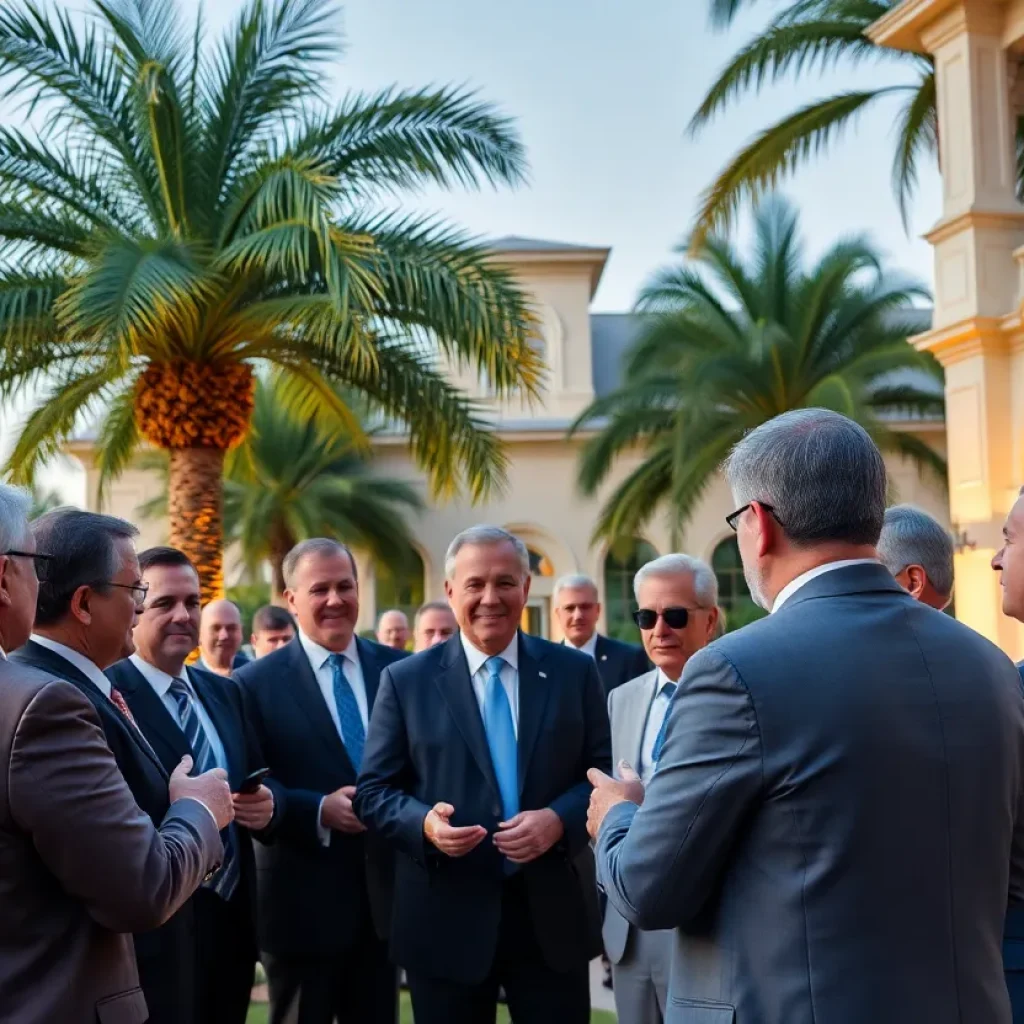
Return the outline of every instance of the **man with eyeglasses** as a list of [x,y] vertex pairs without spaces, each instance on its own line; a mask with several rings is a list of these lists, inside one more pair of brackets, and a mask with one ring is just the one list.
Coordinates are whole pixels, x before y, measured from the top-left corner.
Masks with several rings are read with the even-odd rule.
[[[708,564],[684,554],[667,554],[644,565],[634,577],[634,592],[639,608],[634,614],[648,658],[656,667],[609,692],[608,703],[611,724],[613,764],[619,766],[619,775],[632,779],[638,773],[645,783],[649,781],[658,762],[671,700],[688,660],[712,641],[719,616],[717,579]],[[610,902],[605,909],[603,932],[605,949],[611,961],[616,1008],[620,1024],[661,1024],[665,1017],[673,933],[669,930],[644,931],[634,928]]]
[[[168,785],[171,775],[139,728],[124,698],[105,675],[105,670],[134,649],[132,631],[147,593],[134,546],[137,528],[119,518],[63,507],[34,520],[32,530],[37,548],[48,556],[39,562],[39,581],[34,630],[29,641],[12,656],[15,660],[70,682],[92,701],[117,764],[138,805],[159,826],[170,806]],[[140,982],[149,1010],[149,1024],[194,1024],[194,913],[189,900],[159,929],[134,935]],[[202,776],[223,780],[225,772],[216,767]],[[116,872],[119,865],[110,863],[108,870]]]

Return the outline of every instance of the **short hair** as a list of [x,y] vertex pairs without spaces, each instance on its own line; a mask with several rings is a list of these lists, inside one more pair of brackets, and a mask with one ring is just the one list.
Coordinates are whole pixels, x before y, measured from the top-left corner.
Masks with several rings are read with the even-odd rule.
[[46,513],[33,522],[32,528],[39,550],[50,557],[39,566],[39,585],[35,624],[45,626],[58,622],[68,613],[73,595],[80,587],[88,585],[101,589],[121,567],[115,545],[118,540],[133,539],[139,534],[137,528],[126,521],[115,517],[64,506]]
[[451,542],[445,555],[445,574],[447,579],[453,579],[456,556],[463,547],[474,545],[495,545],[505,543],[511,544],[517,553],[523,572],[524,578],[530,576],[530,558],[528,549],[522,540],[510,532],[502,528],[489,525],[476,525],[459,533]]
[[188,567],[198,575],[195,565],[187,555],[178,549],[168,546],[155,546],[146,549],[138,555],[140,569],[143,574],[151,568],[158,567]]
[[718,582],[715,573],[707,563],[695,557],[680,553],[671,553],[659,557],[643,565],[634,576],[634,595],[639,602],[639,591],[642,583],[651,578],[662,578],[685,574],[692,576],[695,596],[700,607],[709,609],[718,605]]
[[444,601],[437,600],[424,603],[417,609],[414,619],[414,623],[418,623],[422,615],[431,611],[441,611],[446,612],[454,616],[454,613],[448,603]]
[[552,592],[552,600],[557,607],[559,596],[561,591],[567,589],[577,589],[588,588],[593,590],[595,595],[599,595],[598,585],[589,575],[576,573],[563,576],[555,582]]
[[298,543],[285,555],[282,565],[282,575],[287,589],[293,589],[296,571],[302,560],[307,557],[316,556],[346,555],[350,560],[354,578],[358,583],[358,572],[356,562],[351,550],[344,543],[328,538],[311,538]]
[[393,614],[400,614],[405,620],[408,625],[408,617],[402,609],[398,608],[390,608],[380,613],[377,622],[378,628],[386,615]]
[[924,570],[930,583],[942,596],[947,597],[952,593],[954,582],[954,546],[952,537],[935,518],[922,510],[909,505],[897,505],[886,510],[881,535],[878,542],[878,550],[881,560],[894,576],[911,565],[920,565]]
[[832,541],[875,546],[881,531],[886,502],[887,477],[883,457],[865,429],[848,418],[828,410],[812,408],[796,410],[777,416],[748,433],[732,450],[725,464],[727,479],[738,503],[757,501],[770,505],[785,536],[796,546],[803,547]]
[[252,632],[257,633],[282,630],[290,628],[297,632],[295,622],[287,609],[277,605],[265,605],[257,610],[254,614],[252,622]]
[[0,552],[18,549],[25,546],[31,532],[29,519],[32,503],[31,495],[20,488],[5,484],[0,484]]

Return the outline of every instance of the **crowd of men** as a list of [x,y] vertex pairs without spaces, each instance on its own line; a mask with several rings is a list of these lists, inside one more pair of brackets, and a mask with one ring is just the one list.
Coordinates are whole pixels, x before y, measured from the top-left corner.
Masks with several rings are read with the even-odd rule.
[[[600,636],[598,587],[581,574],[559,580],[552,603],[565,640],[557,645],[520,630],[531,582],[528,550],[499,527],[475,526],[453,539],[445,561],[445,601],[381,615],[375,641],[357,635],[360,579],[352,552],[336,538],[303,540],[283,561],[287,606],[260,609],[244,654],[241,615],[229,601],[201,606],[198,572],[182,552],[166,546],[135,552],[136,528],[120,519],[65,507],[27,523],[27,497],[0,486],[0,1020],[29,1024],[243,1024],[258,959],[266,970],[273,1024],[396,1024],[399,967],[405,973],[417,1024],[492,1023],[500,995],[517,1024],[587,1024],[590,961],[603,950],[610,960],[621,1024],[1008,1023],[1024,1010],[1020,974],[1024,888],[1024,694],[1017,668],[994,646],[943,612],[953,598],[952,540],[929,515],[904,505],[885,510],[885,464],[867,433],[837,414],[808,409],[769,422],[738,444],[725,468],[738,508],[730,516],[753,597],[772,614],[722,637],[716,576],[705,562],[680,552],[649,561],[633,580],[641,648]],[[994,566],[1001,574],[1007,613],[1024,619],[1024,497],[1012,509]]]

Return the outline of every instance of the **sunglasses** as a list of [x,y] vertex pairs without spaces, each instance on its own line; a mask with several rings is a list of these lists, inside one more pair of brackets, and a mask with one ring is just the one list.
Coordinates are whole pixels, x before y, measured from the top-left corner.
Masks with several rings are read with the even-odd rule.
[[641,630],[649,630],[654,628],[659,618],[663,619],[668,627],[674,629],[683,629],[688,624],[690,613],[699,610],[682,607],[671,607],[663,609],[660,613],[652,609],[640,609],[632,613],[634,621]]

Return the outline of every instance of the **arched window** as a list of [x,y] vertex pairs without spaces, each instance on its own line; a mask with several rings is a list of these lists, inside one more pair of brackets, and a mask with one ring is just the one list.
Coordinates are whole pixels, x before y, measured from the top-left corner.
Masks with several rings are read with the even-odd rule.
[[384,611],[394,608],[404,611],[411,621],[416,611],[424,601],[424,566],[421,558],[415,550],[410,550],[406,557],[407,561],[403,571],[397,574],[383,563],[376,563],[376,609],[378,617]]
[[528,545],[528,550],[530,562],[530,571],[532,575],[547,578],[554,577],[554,568],[550,560],[543,554],[532,547]]
[[712,567],[717,578],[719,589],[719,604],[725,614],[725,627],[728,632],[763,616],[766,612],[753,602],[744,574],[736,537],[728,537],[717,545],[712,556]]
[[616,545],[609,550],[605,558],[604,571],[606,631],[609,636],[635,643],[639,640],[638,631],[632,619],[632,611],[635,606],[633,591],[633,579],[637,571],[646,563],[657,557],[657,552],[648,542],[635,538]]

